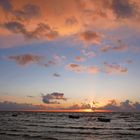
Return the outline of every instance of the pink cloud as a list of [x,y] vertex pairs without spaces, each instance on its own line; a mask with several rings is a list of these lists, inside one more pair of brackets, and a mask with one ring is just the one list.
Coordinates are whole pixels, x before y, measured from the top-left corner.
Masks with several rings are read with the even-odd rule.
[[106,73],[113,74],[123,74],[128,72],[128,69],[125,67],[115,63],[111,64],[105,62],[104,65],[104,70]]
[[86,59],[85,58],[81,56],[78,56],[74,59],[79,62],[84,62]]
[[87,67],[86,71],[88,72],[86,73],[95,74],[96,74],[100,72],[100,68],[96,66],[89,66],[91,67]]
[[72,63],[70,65],[69,63],[66,67],[67,69],[72,71],[80,73],[85,71],[85,67],[84,66]]
[[77,64],[71,63],[72,64],[68,64],[66,67],[67,69],[75,72],[82,73],[96,74],[100,72],[100,68],[96,66],[85,66]]
[[11,60],[15,61],[16,63],[23,66],[31,64],[38,64],[45,58],[43,56],[32,54],[25,54],[21,55],[9,56],[8,59]]

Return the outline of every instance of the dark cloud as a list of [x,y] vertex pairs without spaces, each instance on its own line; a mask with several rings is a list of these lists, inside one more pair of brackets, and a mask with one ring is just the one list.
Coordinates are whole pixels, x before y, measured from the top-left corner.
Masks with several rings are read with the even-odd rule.
[[92,106],[90,104],[86,103],[81,103],[81,105],[78,104],[74,104],[66,109],[70,110],[74,110],[87,109],[92,109]]
[[109,103],[108,103],[104,106],[100,108],[97,109],[107,110],[118,111],[119,111],[119,106],[118,108],[116,100],[110,100]]
[[27,34],[27,32],[24,25],[21,23],[16,21],[13,21],[5,23],[4,22],[3,27],[4,27],[10,31],[14,33],[18,33]]
[[61,75],[57,73],[54,73],[53,76],[56,77],[60,77]]
[[106,73],[113,74],[121,74],[129,72],[127,71],[129,70],[125,67],[120,65],[121,64],[114,63],[110,64],[106,62],[104,64],[104,70]]
[[96,44],[100,44],[102,39],[101,35],[93,31],[86,31],[80,34],[80,39],[85,42],[90,43]]
[[42,97],[42,101],[47,104],[60,104],[59,100],[60,101],[61,100],[65,101],[68,99],[64,97],[64,93],[52,92],[54,93],[44,95],[43,93]]
[[29,38],[36,38],[45,37],[49,40],[56,39],[54,38],[58,37],[58,32],[52,29],[51,28],[48,24],[40,23],[34,31],[30,32],[29,36],[31,37]]
[[23,9],[19,10],[17,10],[13,11],[13,13],[16,17],[18,20],[23,20],[32,19],[34,17],[40,16],[41,12],[40,14],[40,10],[41,10],[39,6],[32,4],[28,4],[24,6]]
[[20,33],[24,35],[26,39],[39,39],[44,37],[45,39],[45,36],[48,40],[52,40],[55,39],[57,36],[58,38],[58,32],[52,29],[51,28],[48,24],[41,23],[40,22],[34,30],[30,31],[28,31],[23,23],[16,21],[12,21],[10,22],[4,23],[2,26],[10,31],[14,33]]
[[112,0],[112,9],[118,18],[128,18],[134,16],[135,16],[136,8],[136,6],[134,4],[130,3],[130,0]]
[[9,56],[8,58],[9,60],[13,60],[18,64],[24,66],[25,65],[32,64],[36,63],[34,64],[38,64],[45,58],[43,56],[32,54],[24,54],[22,55]]
[[112,101],[108,101],[110,102],[106,105],[102,107],[98,108],[99,109],[106,110],[110,110],[118,112],[134,112],[132,111],[136,112],[134,111],[140,111],[140,103],[138,102],[133,102],[129,100],[127,100],[123,101],[118,104],[117,104],[116,100],[110,100]]
[[21,110],[19,111],[24,110],[44,110],[47,108],[45,106],[41,105],[36,105],[24,103],[18,103],[14,102],[4,101],[5,102],[0,102],[0,109],[1,111],[4,110],[4,111],[8,110],[6,111],[11,110],[16,110],[14,111],[19,110]]
[[11,12],[13,8],[12,3],[11,5],[11,0],[0,0],[0,6],[6,11]]

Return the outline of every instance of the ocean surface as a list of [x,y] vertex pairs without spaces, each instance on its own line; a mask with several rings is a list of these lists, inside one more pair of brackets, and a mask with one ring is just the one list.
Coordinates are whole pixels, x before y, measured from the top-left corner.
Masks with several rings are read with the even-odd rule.
[[[140,113],[94,113],[96,112],[90,113],[59,113],[37,112],[17,112],[17,116],[11,116],[15,113],[13,112],[0,112],[0,140],[140,140]],[[98,121],[97,117],[102,117],[111,118],[111,122],[102,122]],[[69,115],[77,115],[81,118],[75,119],[69,118]]]

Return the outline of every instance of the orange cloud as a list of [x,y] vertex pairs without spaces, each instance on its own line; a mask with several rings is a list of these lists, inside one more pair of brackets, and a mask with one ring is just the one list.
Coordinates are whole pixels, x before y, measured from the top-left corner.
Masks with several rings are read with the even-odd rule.
[[87,43],[100,44],[101,42],[101,35],[98,34],[98,33],[91,31],[86,31],[80,34],[80,39],[85,42]]
[[[102,40],[101,33],[105,31],[114,30],[120,27],[123,27],[124,25],[133,29],[139,29],[140,2],[137,0],[105,0],[94,1],[92,0],[85,1],[81,0],[72,0],[68,1],[62,0],[38,0],[30,1],[26,0],[22,1],[12,0],[13,1],[7,0],[0,0],[0,18],[1,16],[0,25],[0,35],[7,35],[14,35],[21,34],[25,37],[28,38],[52,40],[58,37],[62,37],[66,35],[71,35],[75,34],[80,35],[80,39],[85,42],[88,42],[96,44],[100,44]],[[100,34],[96,32],[100,30]],[[58,19],[59,16],[59,21]]]

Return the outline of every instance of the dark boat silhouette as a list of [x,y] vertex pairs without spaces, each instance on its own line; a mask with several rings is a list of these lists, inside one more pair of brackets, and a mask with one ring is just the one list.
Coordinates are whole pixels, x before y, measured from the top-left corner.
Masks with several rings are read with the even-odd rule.
[[18,115],[19,114],[15,113],[11,115],[14,117],[17,117]]
[[69,115],[69,118],[75,119],[79,119],[81,117],[77,115]]
[[103,122],[110,122],[112,120],[109,118],[98,117],[98,119],[97,117],[98,121]]

